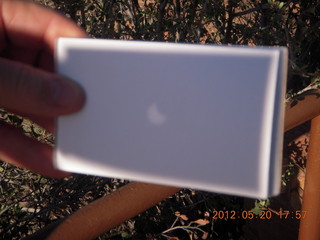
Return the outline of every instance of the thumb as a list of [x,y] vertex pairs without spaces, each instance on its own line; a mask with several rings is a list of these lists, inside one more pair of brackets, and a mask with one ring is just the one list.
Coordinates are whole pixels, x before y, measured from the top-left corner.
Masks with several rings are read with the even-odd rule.
[[81,109],[84,104],[85,98],[84,92],[80,86],[74,82],[58,75],[34,68],[34,67],[5,59],[0,59],[0,107],[27,114],[46,116],[54,117],[75,112]]

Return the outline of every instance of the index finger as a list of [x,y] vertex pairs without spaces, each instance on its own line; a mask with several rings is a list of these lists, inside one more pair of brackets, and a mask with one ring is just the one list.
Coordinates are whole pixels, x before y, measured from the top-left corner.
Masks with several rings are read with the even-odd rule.
[[39,58],[39,53],[42,52],[53,55],[55,47],[55,42],[58,37],[87,37],[84,31],[71,21],[65,17],[52,10],[35,4],[30,2],[10,0],[8,1],[0,1],[0,51],[5,50],[10,59],[17,60],[34,65],[36,58]]

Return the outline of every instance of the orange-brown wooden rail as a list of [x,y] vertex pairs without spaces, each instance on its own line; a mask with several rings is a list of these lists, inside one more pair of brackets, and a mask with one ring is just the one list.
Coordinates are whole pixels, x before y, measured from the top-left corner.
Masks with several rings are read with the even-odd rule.
[[305,185],[303,197],[302,208],[302,213],[305,217],[301,219],[299,233],[299,240],[320,240],[320,115],[311,120],[310,139],[307,160],[306,170]]

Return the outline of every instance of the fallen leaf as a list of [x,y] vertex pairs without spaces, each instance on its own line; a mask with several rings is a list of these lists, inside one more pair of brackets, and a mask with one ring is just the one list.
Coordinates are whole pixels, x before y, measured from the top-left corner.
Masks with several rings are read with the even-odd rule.
[[182,220],[187,221],[188,219],[189,218],[185,215],[181,215],[179,216]]
[[208,235],[208,232],[204,232],[202,236],[202,239],[207,239]]
[[209,220],[203,219],[199,219],[195,221],[192,222],[202,226],[207,225],[209,222]]

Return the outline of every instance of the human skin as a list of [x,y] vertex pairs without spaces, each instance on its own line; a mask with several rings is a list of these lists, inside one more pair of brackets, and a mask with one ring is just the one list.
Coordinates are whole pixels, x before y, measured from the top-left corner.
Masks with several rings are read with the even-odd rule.
[[[53,132],[55,119],[59,116],[74,113],[81,109],[85,101],[84,91],[73,81],[54,73],[54,59],[55,43],[58,37],[88,37],[75,23],[65,17],[51,10],[26,1],[0,0],[0,107],[34,121],[49,131]],[[69,174],[54,169],[52,161],[53,148],[47,145],[27,137],[19,130],[0,121],[0,159],[7,162],[23,168],[27,168],[33,171],[49,177],[64,177]]]

